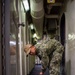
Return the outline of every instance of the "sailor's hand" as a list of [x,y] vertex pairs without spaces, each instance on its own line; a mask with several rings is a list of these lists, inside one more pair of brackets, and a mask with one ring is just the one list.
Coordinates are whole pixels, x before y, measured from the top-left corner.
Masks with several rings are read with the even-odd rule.
[[40,75],[43,75],[43,72],[40,72]]

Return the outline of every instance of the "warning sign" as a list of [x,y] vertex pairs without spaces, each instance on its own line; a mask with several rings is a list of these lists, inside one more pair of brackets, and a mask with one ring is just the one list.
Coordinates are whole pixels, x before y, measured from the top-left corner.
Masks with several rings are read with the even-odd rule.
[[55,0],[47,0],[47,3],[55,3]]

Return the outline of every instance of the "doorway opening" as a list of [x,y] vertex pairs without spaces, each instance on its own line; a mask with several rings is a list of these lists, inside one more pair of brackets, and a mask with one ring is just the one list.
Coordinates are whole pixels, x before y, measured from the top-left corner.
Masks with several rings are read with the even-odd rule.
[[[60,39],[61,43],[65,48],[65,14],[63,12],[60,22]],[[61,68],[62,71],[61,71],[63,75],[65,75],[65,51],[64,51],[62,59]]]

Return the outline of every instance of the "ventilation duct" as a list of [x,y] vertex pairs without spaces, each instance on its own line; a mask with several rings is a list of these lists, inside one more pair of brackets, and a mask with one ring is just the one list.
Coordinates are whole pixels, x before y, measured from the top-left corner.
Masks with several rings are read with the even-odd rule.
[[43,1],[44,0],[30,0],[30,4],[31,14],[33,22],[34,26],[35,25],[37,33],[38,33],[39,37],[43,36],[42,35],[43,29],[43,24],[44,14]]

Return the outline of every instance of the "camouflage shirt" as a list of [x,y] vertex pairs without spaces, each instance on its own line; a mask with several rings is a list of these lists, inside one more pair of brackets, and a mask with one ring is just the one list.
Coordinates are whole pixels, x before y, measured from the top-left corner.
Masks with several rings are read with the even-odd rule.
[[[36,54],[41,60],[42,67],[44,72],[49,65],[50,61],[52,58],[52,56],[54,52],[55,51],[61,54],[60,55],[59,57],[62,57],[62,52],[64,51],[64,47],[56,40],[54,39],[50,39],[48,36],[47,38],[42,40],[36,43],[38,44],[35,45],[36,49]],[[55,55],[55,54],[54,53],[54,55]]]

